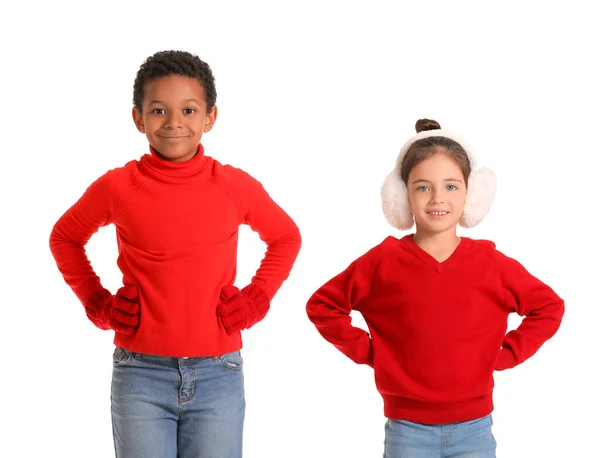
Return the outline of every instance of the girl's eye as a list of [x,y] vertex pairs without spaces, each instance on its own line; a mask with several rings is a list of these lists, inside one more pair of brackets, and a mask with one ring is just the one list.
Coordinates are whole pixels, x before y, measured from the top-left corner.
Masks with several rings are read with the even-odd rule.
[[165,112],[165,110],[161,108],[157,108],[151,111],[153,112],[151,113],[156,114],[164,114]]
[[187,108],[183,110],[185,115],[186,113],[187,115],[192,114],[196,112],[196,110],[191,108]]
[[419,192],[424,192],[428,190],[428,187],[424,185],[423,186],[419,186],[416,190]]
[[445,188],[450,191],[454,191],[458,189],[455,185],[449,185]]

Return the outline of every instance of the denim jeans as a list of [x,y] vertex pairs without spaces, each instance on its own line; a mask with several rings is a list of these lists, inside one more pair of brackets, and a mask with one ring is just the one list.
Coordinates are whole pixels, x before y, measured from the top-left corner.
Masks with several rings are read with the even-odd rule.
[[154,356],[132,352],[116,347],[113,357],[113,373],[111,395],[111,408],[116,458],[242,458],[242,437],[245,409],[244,389],[242,368],[243,362],[240,351],[213,357],[179,358]]
[[428,425],[404,421],[388,420],[386,426],[384,458],[495,458],[496,442],[492,434],[492,417],[489,415],[482,418],[470,421],[440,425]]

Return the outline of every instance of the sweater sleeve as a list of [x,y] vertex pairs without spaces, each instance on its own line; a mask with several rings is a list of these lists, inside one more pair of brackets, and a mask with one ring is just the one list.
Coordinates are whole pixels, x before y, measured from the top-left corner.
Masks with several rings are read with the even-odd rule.
[[54,226],[50,236],[50,248],[59,270],[66,282],[84,305],[93,294],[103,290],[100,279],[94,271],[86,254],[85,246],[89,239],[101,227],[111,222],[110,197],[107,174],[92,183],[78,201],[61,216]]
[[496,365],[496,370],[505,370],[516,366],[534,355],[541,346],[556,333],[560,325],[564,312],[564,301],[547,285],[532,275],[518,262],[496,251],[496,255],[500,261],[500,272],[504,293],[505,306],[511,311],[515,312],[524,317],[518,328],[509,332],[505,335]]
[[352,263],[348,268],[330,280],[317,290],[310,298],[306,307],[308,316],[322,336],[344,354],[357,364],[373,365],[372,344],[368,332],[352,325],[351,311],[358,308],[362,300],[368,298],[371,290],[372,283],[380,258],[378,247],[375,247]]
[[292,219],[269,195],[260,182],[241,170],[231,168],[236,172],[235,182],[241,203],[242,218],[243,222],[259,235],[260,239],[267,245],[266,253],[252,279],[252,284],[260,286],[270,301],[288,277],[301,247],[301,236],[298,228]]

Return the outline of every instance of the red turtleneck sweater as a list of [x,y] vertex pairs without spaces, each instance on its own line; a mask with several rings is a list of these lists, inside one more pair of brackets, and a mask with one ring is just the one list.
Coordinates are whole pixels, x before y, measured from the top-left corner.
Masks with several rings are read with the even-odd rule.
[[204,154],[200,144],[198,154],[189,161],[173,162],[164,160],[152,150],[140,159],[108,172],[92,184],[83,195],[57,222],[50,237],[50,246],[58,266],[66,281],[83,304],[96,292],[103,288],[86,255],[84,247],[91,236],[101,227],[113,223],[116,227],[119,254],[117,264],[123,274],[123,285],[136,285],[140,291],[141,325],[133,336],[115,333],[115,344],[135,352],[167,356],[215,356],[240,349],[242,345],[240,332],[228,337],[215,312],[221,289],[235,281],[239,224],[248,224],[267,245],[267,252],[251,282],[264,290],[270,301],[288,276],[300,248],[301,240],[298,229],[292,220],[270,197],[258,181],[239,169],[222,164]]
[[[519,263],[496,250],[492,242],[463,238],[453,254],[441,264],[420,248],[410,235],[399,240],[390,237],[355,261],[343,272],[321,287],[310,299],[307,306],[308,315],[322,336],[355,362],[374,366],[376,386],[383,397],[385,414],[388,418],[428,424],[443,424],[470,420],[486,416],[492,411],[493,371],[511,368],[531,357],[558,329],[564,310],[563,301],[552,289],[530,274]],[[364,317],[370,333],[352,326],[350,313],[357,309]],[[525,317],[518,328],[507,333],[507,319],[511,311]]]

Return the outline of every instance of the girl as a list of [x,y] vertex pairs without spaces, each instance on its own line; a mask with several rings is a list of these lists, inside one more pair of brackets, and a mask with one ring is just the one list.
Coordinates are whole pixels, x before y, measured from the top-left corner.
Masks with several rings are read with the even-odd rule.
[[[532,356],[558,329],[564,310],[563,300],[548,286],[533,276],[518,262],[500,253],[492,242],[457,236],[457,225],[471,228],[481,221],[489,209],[495,192],[495,176],[487,169],[472,170],[473,159],[464,142],[432,120],[419,120],[416,124],[417,135],[408,140],[401,150],[394,169],[382,187],[383,210],[388,222],[397,229],[406,230],[416,224],[416,232],[399,239],[388,237],[315,292],[307,303],[308,316],[323,337],[356,363],[374,367],[376,386],[383,398],[386,418],[385,458],[412,457],[494,457],[496,444],[491,432],[493,372],[512,368]],[[351,326],[351,310],[357,310],[363,315],[370,332]],[[525,317],[517,329],[507,333],[508,315],[513,312]]]

